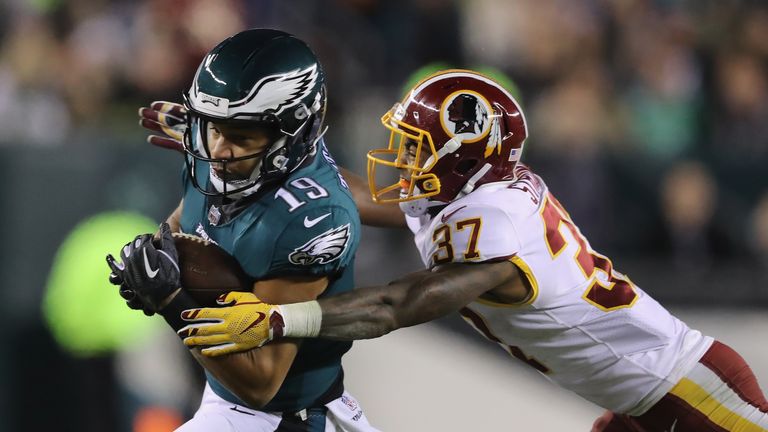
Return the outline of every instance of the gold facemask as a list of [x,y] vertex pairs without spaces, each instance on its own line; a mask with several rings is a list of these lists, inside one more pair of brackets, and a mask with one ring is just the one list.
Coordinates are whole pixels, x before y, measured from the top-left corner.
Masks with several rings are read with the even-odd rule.
[[[438,160],[438,156],[431,135],[427,131],[413,127],[401,121],[404,111],[402,105],[398,103],[381,118],[381,122],[390,132],[388,147],[384,149],[375,149],[368,152],[367,156],[368,164],[367,168],[369,188],[374,202],[385,203],[404,202],[434,196],[440,192],[440,182],[436,175],[429,172]],[[384,186],[378,186],[376,176],[378,166],[393,168],[402,172],[407,171],[408,178],[404,178],[401,173],[397,182]],[[396,196],[392,196],[394,191],[400,191]],[[415,150],[409,150],[411,146],[415,146]]]

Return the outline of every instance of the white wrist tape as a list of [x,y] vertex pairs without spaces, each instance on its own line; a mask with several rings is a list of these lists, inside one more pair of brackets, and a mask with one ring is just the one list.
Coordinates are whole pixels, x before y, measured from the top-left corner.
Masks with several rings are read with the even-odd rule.
[[277,306],[284,320],[284,337],[315,337],[320,333],[322,318],[322,311],[318,301],[311,301]]

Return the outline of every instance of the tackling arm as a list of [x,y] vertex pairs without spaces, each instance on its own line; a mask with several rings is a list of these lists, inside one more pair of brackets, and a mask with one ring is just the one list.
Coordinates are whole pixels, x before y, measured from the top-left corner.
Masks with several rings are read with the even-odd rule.
[[422,271],[410,274],[385,286],[363,288],[337,296],[325,298],[318,301],[322,312],[322,321],[319,336],[332,339],[345,340],[368,339],[382,336],[394,330],[419,324],[433,320],[460,309],[487,291],[512,283],[519,277],[516,267],[509,261],[472,264],[448,264],[435,271]]
[[[510,293],[515,300],[524,300],[530,291],[524,283],[516,266],[508,261],[489,263],[469,264],[448,264],[435,271],[422,271],[413,273],[384,286],[361,288],[339,295],[301,303],[277,305],[265,303],[252,294],[230,293],[225,300],[236,304],[230,307],[195,309],[188,311],[185,320],[193,323],[178,331],[187,346],[206,346],[200,351],[207,356],[217,356],[261,346],[277,337],[321,337],[339,340],[349,340],[377,338],[399,328],[411,326],[430,321],[457,310],[489,291]],[[242,322],[251,323],[256,316],[267,316],[258,326],[250,325],[243,329]],[[210,320],[220,321],[213,324]]]
[[348,184],[352,193],[355,203],[359,211],[361,221],[364,225],[383,227],[407,227],[404,215],[397,204],[383,204],[374,202],[366,180],[346,169],[340,167],[340,172]]

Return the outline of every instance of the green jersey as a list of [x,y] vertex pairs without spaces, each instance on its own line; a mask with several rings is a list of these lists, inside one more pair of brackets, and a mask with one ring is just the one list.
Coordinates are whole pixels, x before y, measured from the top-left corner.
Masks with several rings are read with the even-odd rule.
[[[229,204],[217,205],[216,199],[206,197],[195,189],[185,171],[184,182],[185,189],[181,225],[183,232],[195,234],[214,242],[235,257],[245,271],[256,280],[290,276],[327,276],[330,282],[321,297],[342,293],[353,289],[353,263],[360,236],[359,216],[349,189],[321,140],[317,146],[318,150],[280,184],[265,186],[253,195]],[[281,387],[271,402],[261,409],[265,411],[287,411],[298,410],[311,406],[342,377],[341,357],[351,347],[351,343],[317,339],[307,339],[302,342],[297,355]],[[227,401],[247,406],[220,383],[206,371],[208,381],[213,391]],[[208,181],[209,164],[198,163],[196,177]],[[210,189],[210,185],[200,185]]]

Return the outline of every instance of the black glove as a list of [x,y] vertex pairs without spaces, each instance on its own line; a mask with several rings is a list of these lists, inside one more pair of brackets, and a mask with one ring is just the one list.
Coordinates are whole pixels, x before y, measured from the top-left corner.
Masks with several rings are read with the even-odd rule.
[[123,247],[120,253],[120,262],[116,261],[114,257],[109,253],[106,258],[107,263],[111,270],[109,277],[110,283],[119,287],[119,293],[122,298],[126,300],[128,307],[135,310],[142,310],[146,316],[151,316],[155,313],[144,304],[138,296],[125,284],[123,275],[125,268],[124,264],[130,256],[134,254],[138,246],[145,242],[149,242],[153,239],[151,234],[143,234],[138,236]]
[[178,263],[178,256],[168,223],[162,223],[159,238],[154,240],[150,237],[139,236],[134,243],[135,249],[124,258],[121,277],[124,285],[133,292],[149,311],[157,313],[171,294],[180,286],[180,273]]

